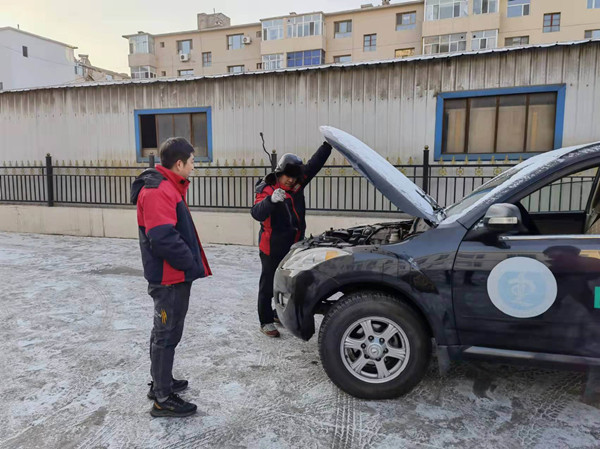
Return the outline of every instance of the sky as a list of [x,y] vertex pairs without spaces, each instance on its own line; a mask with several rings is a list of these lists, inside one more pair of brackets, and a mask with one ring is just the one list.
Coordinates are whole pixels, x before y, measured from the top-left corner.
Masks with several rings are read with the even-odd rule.
[[360,8],[360,4],[372,2],[374,6],[381,4],[381,0],[329,0],[325,3],[321,0],[280,0],[276,1],[206,0],[102,0],[73,2],[73,0],[0,0],[0,27],[9,26],[23,30],[78,47],[74,54],[88,54],[93,65],[114,71],[129,73],[127,58],[128,54],[128,42],[121,36],[143,31],[153,34],[192,30],[197,28],[196,15],[201,12],[210,13],[214,11],[223,13],[231,18],[232,25],[257,22],[261,19],[293,12],[300,13],[319,11],[327,12]]

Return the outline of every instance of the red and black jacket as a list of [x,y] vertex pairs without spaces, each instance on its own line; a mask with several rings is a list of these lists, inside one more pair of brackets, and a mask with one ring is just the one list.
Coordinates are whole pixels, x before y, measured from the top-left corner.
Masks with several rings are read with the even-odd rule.
[[132,184],[131,201],[137,205],[137,218],[139,229],[139,238],[145,277],[149,283],[167,285],[192,281],[212,274],[196,231],[185,197],[189,184],[188,180],[161,166],[154,169],[146,169]]
[[257,183],[255,201],[250,213],[254,219],[261,222],[261,228],[259,232],[259,250],[265,254],[275,257],[283,257],[294,243],[304,239],[306,227],[305,216],[306,210],[304,194],[304,189],[326,162],[331,152],[331,146],[325,141],[305,165],[302,177],[292,190],[286,190],[286,199],[281,203],[272,203],[271,196],[276,189],[284,187],[279,185],[276,174],[271,173]]

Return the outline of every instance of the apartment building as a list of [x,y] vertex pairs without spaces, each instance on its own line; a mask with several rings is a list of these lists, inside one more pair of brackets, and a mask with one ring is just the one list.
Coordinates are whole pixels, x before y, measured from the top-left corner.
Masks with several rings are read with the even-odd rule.
[[133,78],[171,77],[209,75],[289,68],[336,63],[361,62],[407,57],[415,55],[491,49],[496,47],[571,41],[600,37],[600,0],[432,0],[422,0],[391,4],[387,0],[380,5],[364,4],[358,9],[328,13],[316,12],[298,14],[294,12],[285,15],[261,19],[260,22],[232,26],[229,18],[223,14],[198,14],[198,26],[196,30],[163,34],[152,34],[141,31],[136,34],[122,36],[130,41],[129,64]]
[[77,47],[60,42],[19,29],[8,27],[0,27],[0,91],[15,89],[40,87],[73,83],[82,83],[92,81],[110,81],[128,79],[128,75],[118,73],[91,65],[88,56],[80,54],[78,59],[74,56],[74,51]]

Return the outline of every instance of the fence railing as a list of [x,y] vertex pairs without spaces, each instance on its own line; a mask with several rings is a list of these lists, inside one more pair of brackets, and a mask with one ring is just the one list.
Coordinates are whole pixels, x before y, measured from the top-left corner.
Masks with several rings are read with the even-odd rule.
[[[44,164],[40,162],[24,165],[4,163],[0,165],[0,203],[46,203],[49,207],[57,204],[130,205],[131,186],[136,177],[145,169],[144,165],[101,162],[97,164],[54,163],[49,155]],[[305,194],[307,210],[345,211],[359,213],[397,212],[398,209],[348,164],[335,164],[324,167],[306,189]],[[256,183],[272,170],[271,166],[259,165],[234,165],[198,165],[192,176],[188,197],[188,206],[198,208],[249,209],[254,201],[254,191]],[[506,161],[491,163],[472,162],[460,163],[415,164],[410,159],[408,164],[395,164],[396,168],[416,184],[424,189],[442,206],[447,206],[457,201],[487,181],[514,165]],[[563,183],[558,191],[550,189],[538,198],[529,200],[531,207],[541,210],[559,201],[560,210],[582,203],[582,197],[589,193],[594,176],[573,177]],[[426,149],[423,160],[429,161]]]

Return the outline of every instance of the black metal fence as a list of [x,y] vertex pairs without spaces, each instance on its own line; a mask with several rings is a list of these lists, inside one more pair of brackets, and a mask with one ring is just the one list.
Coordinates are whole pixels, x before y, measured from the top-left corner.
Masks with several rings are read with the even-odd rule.
[[[0,203],[44,203],[49,206],[75,204],[102,205],[130,205],[131,186],[136,176],[144,170],[144,165],[128,165],[103,163],[82,165],[78,163],[56,164],[48,154],[44,164],[10,165],[0,164]],[[305,190],[307,209],[312,210],[341,211],[359,213],[395,212],[399,210],[350,166],[344,164],[325,166]],[[271,171],[271,167],[262,165],[239,166],[235,165],[202,165],[197,167],[192,177],[188,197],[189,207],[202,208],[247,209],[252,206],[254,199],[254,189],[257,182]],[[453,163],[428,164],[428,150],[424,150],[424,164],[402,164],[394,165],[409,179],[429,193],[440,205],[447,206],[459,200],[485,182],[514,165],[507,161],[491,163],[474,162],[457,164]],[[555,207],[558,199],[560,210],[582,203],[582,198],[589,192],[594,176],[585,175],[563,180],[558,192],[554,187],[534,198],[528,200],[531,207],[540,210]]]

